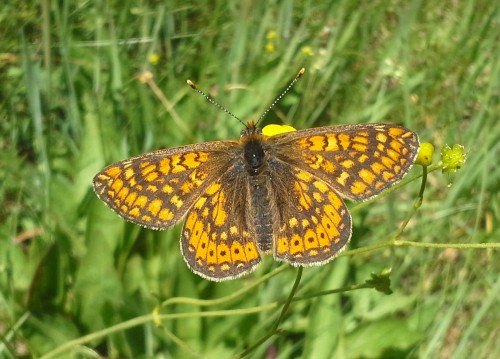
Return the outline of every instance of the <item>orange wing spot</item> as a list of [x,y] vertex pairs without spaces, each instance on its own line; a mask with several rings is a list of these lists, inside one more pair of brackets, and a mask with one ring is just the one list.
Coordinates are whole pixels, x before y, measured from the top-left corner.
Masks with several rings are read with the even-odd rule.
[[391,158],[384,156],[381,157],[381,162],[388,168],[389,168],[393,167],[395,163]]
[[407,137],[412,136],[412,134],[408,132],[405,133],[405,130],[398,128],[397,128],[394,127],[389,129],[389,133],[391,137]]
[[370,158],[367,155],[363,154],[360,157],[359,155],[358,161],[359,163],[363,163],[367,161]]
[[[399,153],[403,152],[400,150],[403,148],[403,144],[402,144],[399,142],[394,140],[390,142],[390,147],[397,152]],[[406,150],[405,148],[404,150]]]
[[146,190],[150,192],[155,193],[158,191],[158,187],[154,185],[148,185],[146,189]]
[[159,171],[162,173],[167,175],[168,174],[171,172],[170,159],[171,158],[165,158],[161,160],[159,166]]
[[[197,221],[197,214],[194,212],[190,212],[187,217],[184,226],[184,228],[192,231]],[[188,235],[185,236],[189,237]]]
[[245,262],[245,264],[248,260],[245,254],[245,250],[242,245],[242,244],[236,241],[234,241],[231,245],[231,255],[232,261],[233,263],[240,262]]
[[235,226],[231,226],[229,229],[231,235],[238,235],[239,233],[238,228]]
[[125,200],[125,202],[128,206],[132,206],[137,196],[137,193],[135,192],[131,192],[127,197]]
[[191,169],[198,167],[200,164],[201,163],[198,157],[199,153],[191,152],[193,153],[188,153],[183,156],[183,165]]
[[323,151],[325,148],[325,144],[324,140],[325,140],[324,136],[312,136],[308,138],[301,141],[300,146],[309,150],[314,151]]
[[401,166],[395,165],[393,168],[393,172],[397,174],[399,174],[402,170]]
[[319,247],[319,244],[316,232],[315,233],[312,229],[308,229],[305,233],[304,240],[304,246],[306,250],[308,250]]
[[122,201],[126,200],[125,199],[128,195],[130,189],[127,187],[123,187],[118,193],[117,195],[120,200]]
[[200,197],[197,201],[194,206],[194,208],[199,210],[199,209],[203,208],[206,202],[207,198],[205,197]]
[[134,187],[138,184],[137,183],[135,179],[135,177],[134,177],[130,179],[128,184],[129,184],[130,187]]
[[209,241],[208,234],[204,231],[202,230],[202,226],[201,222],[197,222],[195,229],[196,231],[196,227],[201,227],[200,230],[198,238],[198,244],[196,247],[196,254],[195,256],[198,260],[199,258],[203,259],[206,259],[208,250],[208,245]]
[[320,244],[323,246],[329,246],[330,244],[330,240],[331,240],[339,236],[340,234],[338,230],[338,226],[341,220],[341,218],[338,214],[337,212],[336,216],[334,216],[330,212],[330,216],[326,215],[321,217],[321,222],[322,226],[326,232],[327,236],[328,237],[324,239],[320,238]]
[[318,241],[320,247],[328,247],[330,244],[330,239],[329,235],[326,231],[334,227],[333,224],[329,218],[325,216],[323,216],[321,225],[317,226],[316,229],[316,233]]
[[347,134],[339,134],[338,137],[340,141],[340,146],[341,144],[342,149],[347,150],[351,144],[352,142],[350,136]]
[[174,191],[173,187],[167,184],[165,184],[162,188],[162,192],[169,194],[170,194]]
[[299,256],[304,253],[304,245],[303,240],[298,234],[294,234],[290,242],[290,254],[293,255],[299,254]]
[[330,218],[335,225],[337,225],[342,221],[342,217],[339,213],[338,209],[337,209],[332,205],[325,205],[324,207],[324,211],[326,215]]
[[141,172],[142,176],[145,177],[152,172],[155,171],[156,167],[154,164],[152,164],[144,168],[143,169]]
[[396,176],[391,172],[386,171],[384,172],[383,172],[382,176],[385,181],[388,182],[394,178]]
[[278,240],[277,251],[279,254],[283,254],[287,252],[288,252],[289,245],[288,240],[286,237],[283,237]]
[[183,202],[178,195],[174,195],[170,200],[170,203],[177,207],[178,209],[183,206]]
[[312,185],[322,193],[324,193],[328,191],[328,187],[324,182],[318,181],[314,181]]
[[157,179],[159,175],[158,172],[154,171],[156,172],[152,172],[148,174],[145,178],[145,179],[147,182],[151,182]]
[[121,174],[122,172],[121,168],[117,166],[113,166],[115,167],[111,167],[106,170],[105,173],[109,176],[113,178],[115,178]]
[[123,204],[120,208],[120,209],[123,213],[127,213],[128,211],[128,206],[124,205]]
[[337,179],[336,177],[336,181],[343,186],[347,185],[346,184],[346,181],[350,176],[348,172],[343,171]]
[[301,180],[306,182],[310,182],[312,179],[312,175],[310,173],[303,171],[299,171],[296,173],[296,177]]
[[111,187],[115,193],[118,193],[124,185],[123,181],[120,179],[115,179]]
[[356,136],[352,139],[354,143],[355,142],[360,143],[362,144],[366,144],[365,145],[369,143],[369,141],[367,137],[368,136],[358,136],[360,135]]
[[185,194],[186,194],[192,191],[197,186],[194,182],[190,181],[186,181],[181,185],[180,190]]
[[206,219],[209,215],[209,208],[207,207],[205,207],[202,212],[201,214],[204,219]]
[[293,217],[289,219],[288,224],[289,228],[293,228],[298,226],[299,223],[298,222],[297,218]]
[[303,229],[305,229],[310,227],[310,223],[309,220],[305,219],[303,219],[301,223]]
[[107,193],[108,197],[113,198],[115,197],[115,192],[113,191],[108,191]]
[[388,149],[386,153],[387,153],[390,158],[397,162],[398,160],[399,162],[400,156],[400,155],[395,151],[391,149]]
[[142,195],[141,195],[139,196],[138,196],[134,203],[134,205],[138,207],[143,208],[145,207],[148,201],[148,198],[146,196]]
[[217,261],[219,264],[231,262],[230,250],[228,246],[224,243],[219,243],[217,247]]
[[362,180],[369,185],[373,183],[375,181],[376,177],[374,173],[366,169],[361,169],[358,173]]
[[171,173],[175,173],[184,172],[186,169],[186,167],[181,164],[182,158],[182,156],[178,155],[176,155],[171,157]]
[[378,150],[383,153],[385,153],[385,145],[382,143],[378,143],[377,146],[377,150]]
[[151,219],[151,217],[147,215],[143,215],[141,219],[143,221],[147,222],[151,222],[152,217]]
[[208,242],[207,259],[207,264],[211,265],[216,264],[218,263],[217,256],[217,246],[215,242],[214,241],[210,241]]
[[128,168],[124,171],[125,179],[128,180],[135,175],[135,170],[134,172],[133,168]]
[[387,184],[383,183],[385,182],[377,181],[375,185],[375,188],[378,190],[382,188]]
[[148,211],[154,216],[156,216],[160,210],[163,204],[163,201],[159,199],[155,199],[151,201],[148,206]]
[[173,219],[174,218],[174,214],[169,210],[165,208],[161,209],[158,215],[158,219],[159,218],[164,221],[169,221]]
[[218,200],[215,207],[214,208],[212,213],[212,217],[215,225],[217,226],[221,226],[225,224],[227,220],[227,213],[224,209],[225,198],[225,194],[224,191],[221,191],[218,196]]
[[138,218],[140,214],[140,209],[137,207],[135,207],[128,212],[128,213],[130,216]]
[[248,242],[245,246],[245,253],[247,261],[251,261],[257,259],[258,259],[259,255],[255,245],[253,242]]
[[339,149],[338,140],[336,136],[334,135],[328,135],[327,138],[327,145],[324,150],[327,151],[338,151]]
[[383,163],[377,162],[375,162],[370,165],[372,166],[370,166],[374,173],[378,175],[379,174],[383,172],[387,167],[382,164]]
[[144,162],[140,162],[139,165],[141,169],[143,169],[147,167],[151,164],[149,161],[142,161]]
[[221,188],[221,184],[219,183],[213,183],[206,189],[205,193],[210,196],[211,195],[215,194]]
[[[340,198],[335,192],[331,191],[328,195],[328,198],[330,202],[333,206],[335,210],[337,210],[343,206],[343,203]],[[326,209],[326,206],[325,207]]]
[[378,132],[376,135],[376,140],[381,143],[383,143],[387,142],[388,138],[387,135],[381,132]]
[[351,188],[351,192],[354,194],[360,194],[366,191],[367,185],[364,183],[360,181],[356,181],[352,183]]
[[317,192],[313,192],[312,197],[313,195],[314,200],[318,203],[321,203],[323,200],[323,195],[322,197],[321,193]]
[[367,152],[369,147],[363,144],[358,143],[354,143],[351,147],[355,150],[361,152]]
[[354,166],[354,162],[352,160],[346,159],[348,160],[344,160],[340,163],[344,168],[349,169],[350,169]]

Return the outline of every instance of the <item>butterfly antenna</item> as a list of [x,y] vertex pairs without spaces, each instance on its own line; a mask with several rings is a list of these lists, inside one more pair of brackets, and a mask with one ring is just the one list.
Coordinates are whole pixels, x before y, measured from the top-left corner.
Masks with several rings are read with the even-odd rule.
[[295,77],[290,83],[287,87],[271,104],[262,114],[259,118],[257,122],[257,125],[268,113],[289,91],[304,74],[305,72],[305,68],[301,68]]
[[246,126],[244,122],[239,118],[231,112],[228,110],[222,105],[217,102],[210,96],[201,90],[193,81],[189,80],[187,80],[187,84],[194,90],[200,94],[210,103],[214,105],[221,110],[227,114],[235,118],[236,119],[245,126]]

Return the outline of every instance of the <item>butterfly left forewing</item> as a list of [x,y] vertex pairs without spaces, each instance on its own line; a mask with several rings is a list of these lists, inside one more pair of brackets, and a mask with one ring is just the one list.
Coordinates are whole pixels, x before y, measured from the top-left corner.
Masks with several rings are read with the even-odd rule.
[[156,151],[122,161],[111,165],[105,168],[95,176],[93,181],[94,191],[104,202],[122,217],[134,223],[153,229],[160,229],[168,227],[181,220],[185,214],[208,185],[228,166],[230,158],[227,154],[234,150],[234,141],[218,141]]

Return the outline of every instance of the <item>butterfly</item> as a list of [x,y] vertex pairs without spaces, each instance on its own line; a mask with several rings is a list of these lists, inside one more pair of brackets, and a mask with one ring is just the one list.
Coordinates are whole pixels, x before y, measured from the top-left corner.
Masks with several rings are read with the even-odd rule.
[[259,128],[255,122],[248,121],[238,140],[218,141],[194,144],[147,153],[108,166],[94,177],[93,186],[97,196],[122,217],[129,221],[151,229],[166,229],[185,218],[180,240],[182,254],[189,268],[195,273],[208,280],[219,281],[237,278],[254,270],[261,260],[263,254],[272,253],[276,261],[283,261],[295,266],[321,265],[331,260],[344,249],[353,234],[351,217],[343,198],[351,200],[366,200],[387,189],[406,175],[414,162],[419,149],[419,139],[415,133],[401,126],[386,124],[339,125],[296,130],[289,128],[284,132],[272,135]]

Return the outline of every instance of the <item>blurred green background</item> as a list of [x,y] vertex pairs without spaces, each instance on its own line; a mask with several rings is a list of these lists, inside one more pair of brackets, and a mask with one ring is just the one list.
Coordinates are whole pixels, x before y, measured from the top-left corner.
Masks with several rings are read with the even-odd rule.
[[[0,357],[38,357],[61,348],[58,357],[161,358],[227,358],[255,345],[279,317],[281,306],[244,315],[237,310],[259,307],[285,299],[293,284],[297,269],[288,267],[270,279],[256,282],[280,266],[268,256],[253,275],[225,283],[211,283],[189,272],[179,251],[180,225],[158,233],[126,222],[99,201],[90,188],[93,176],[107,164],[152,150],[209,140],[237,139],[243,126],[186,86],[190,78],[243,120],[259,117],[303,66],[308,72],[265,118],[264,123],[287,123],[299,129],[330,124],[389,122],[405,125],[436,146],[458,143],[466,147],[468,163],[455,174],[430,173],[423,204],[413,217],[400,239],[426,244],[450,244],[449,248],[389,247],[346,255],[322,267],[305,268],[297,296],[364,283],[371,275],[392,267],[392,296],[368,289],[317,297],[292,303],[277,335],[257,346],[249,358],[500,358],[500,257],[497,249],[455,249],[452,244],[498,243],[500,236],[499,164],[500,138],[500,2],[488,0],[454,1],[178,1],[5,1],[0,10]],[[419,190],[419,178],[362,208],[351,203],[354,231],[349,250],[388,241],[408,217]],[[180,299],[159,312],[180,317],[163,317],[158,327],[150,316],[157,304],[173,298],[216,299],[247,289],[243,296],[207,307]],[[137,76],[149,70],[153,77],[149,84],[139,81]],[[420,175],[423,167],[415,166],[408,177]],[[223,311],[220,316],[202,317],[211,311]]]

